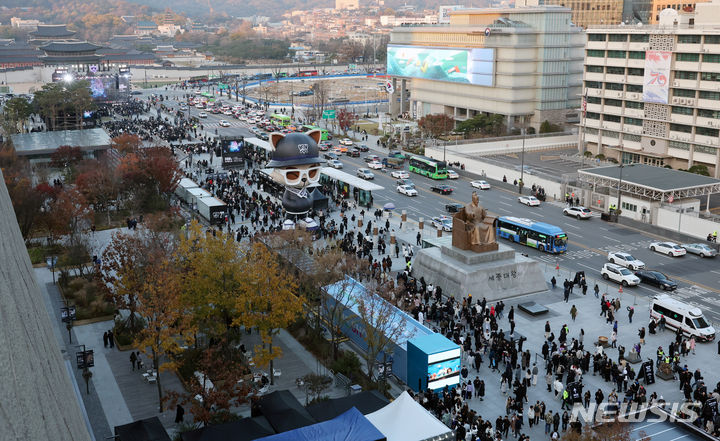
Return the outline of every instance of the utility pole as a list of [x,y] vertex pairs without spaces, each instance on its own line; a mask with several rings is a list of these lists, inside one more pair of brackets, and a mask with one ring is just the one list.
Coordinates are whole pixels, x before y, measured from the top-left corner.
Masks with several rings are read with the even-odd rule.
[[522,129],[521,127],[522,143],[521,164],[521,174],[519,186],[519,190],[520,194],[522,192],[524,173],[524,162],[525,144],[525,140],[526,134],[524,126]]

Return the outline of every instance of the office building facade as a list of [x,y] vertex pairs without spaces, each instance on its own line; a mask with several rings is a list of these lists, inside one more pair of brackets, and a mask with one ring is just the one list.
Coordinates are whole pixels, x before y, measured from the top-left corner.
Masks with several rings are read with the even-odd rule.
[[620,24],[622,17],[624,0],[597,0],[593,1],[579,0],[517,0],[516,4],[527,6],[557,5],[570,8],[572,12],[572,23],[583,28],[594,25],[611,25]]
[[660,14],[660,24],[656,26],[625,26],[588,29],[584,79],[585,114],[581,121],[580,148],[584,145],[594,156],[599,154],[626,163],[640,163],[686,169],[696,165],[706,165],[712,177],[720,177],[720,29],[715,22],[720,16],[720,0],[710,3],[697,4],[697,14],[680,14],[670,9]]
[[507,130],[533,126],[536,130],[544,120],[560,124],[578,121],[581,89],[583,52],[585,37],[580,28],[571,24],[571,9],[554,6],[505,9],[464,9],[450,12],[450,25],[420,26],[402,26],[392,31],[388,48],[388,73],[392,78],[394,92],[390,98],[391,114],[419,118],[427,114],[444,113],[459,121],[469,119],[480,113],[499,113],[506,117]]

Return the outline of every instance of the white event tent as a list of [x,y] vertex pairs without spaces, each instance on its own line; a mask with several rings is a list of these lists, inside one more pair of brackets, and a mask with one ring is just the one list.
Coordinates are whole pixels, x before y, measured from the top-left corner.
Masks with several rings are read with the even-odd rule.
[[366,415],[367,419],[386,436],[387,441],[437,441],[454,439],[455,436],[451,430],[414,400],[407,392],[402,392],[393,402],[374,412]]

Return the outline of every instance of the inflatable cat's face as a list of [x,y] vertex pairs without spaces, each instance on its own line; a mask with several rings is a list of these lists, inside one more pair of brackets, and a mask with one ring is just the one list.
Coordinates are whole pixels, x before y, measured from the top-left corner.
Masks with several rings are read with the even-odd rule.
[[322,134],[319,130],[313,130],[306,133],[293,133],[286,135],[279,133],[271,133],[270,142],[274,149],[271,160],[266,167],[274,169],[271,175],[274,181],[286,186],[298,189],[317,183],[320,177],[321,162],[318,145]]

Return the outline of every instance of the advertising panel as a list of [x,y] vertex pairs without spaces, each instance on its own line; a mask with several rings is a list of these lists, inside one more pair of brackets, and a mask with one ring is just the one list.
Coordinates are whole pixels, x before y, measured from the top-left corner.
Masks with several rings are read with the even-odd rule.
[[643,90],[643,101],[649,103],[668,104],[669,89],[670,69],[672,52],[666,51],[646,51]]
[[429,389],[437,389],[445,386],[459,383],[459,375],[461,363],[460,358],[456,358],[452,359],[446,360],[440,362],[434,363],[428,365],[428,380],[427,385]]
[[443,23],[445,24],[450,23],[450,12],[453,11],[464,8],[464,5],[447,5],[443,6],[439,6],[438,23]]
[[245,145],[244,139],[223,139],[221,143],[223,166],[244,165],[244,154],[243,149]]
[[387,75],[461,83],[485,86],[492,86],[494,73],[494,49],[489,48],[462,49],[413,46],[387,45]]

